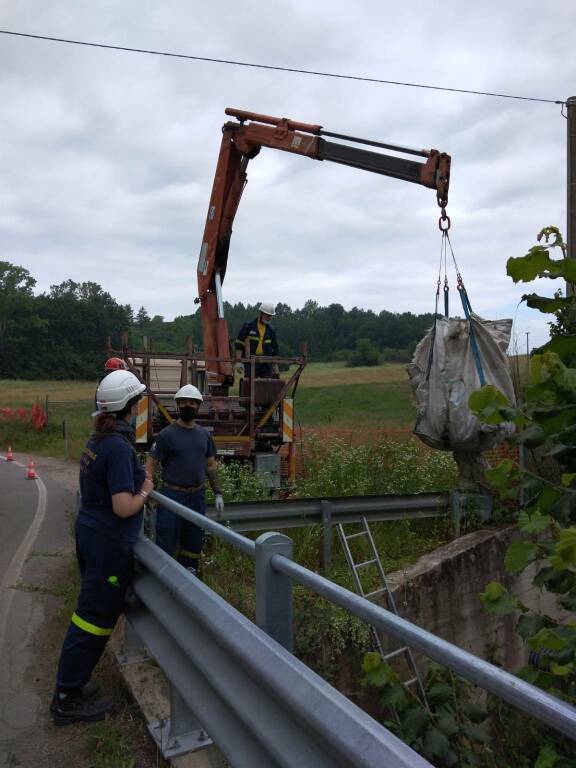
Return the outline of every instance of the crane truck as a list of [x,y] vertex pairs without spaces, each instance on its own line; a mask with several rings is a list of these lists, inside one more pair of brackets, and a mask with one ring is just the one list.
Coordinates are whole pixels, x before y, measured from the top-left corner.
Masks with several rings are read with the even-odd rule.
[[[198,352],[189,338],[187,348],[183,353],[159,353],[149,349],[131,350],[126,334],[118,351],[108,345],[108,354],[121,356],[130,368],[147,385],[147,396],[141,400],[136,429],[138,448],[147,450],[158,431],[173,419],[175,414],[174,393],[183,384],[192,383],[203,391],[204,399],[197,421],[212,433],[219,456],[252,461],[256,473],[264,476],[272,487],[281,483],[281,461],[285,463],[288,476],[293,479],[295,471],[294,414],[294,394],[307,361],[307,351],[304,344],[296,357],[257,358],[261,362],[273,362],[296,368],[284,379],[255,379],[255,358],[248,355],[241,361],[252,367],[252,375],[240,380],[238,393],[232,393],[234,382],[234,356],[224,311],[223,285],[226,274],[234,219],[247,181],[247,165],[265,148],[278,150],[320,161],[337,163],[432,188],[442,212],[439,223],[440,229],[448,229],[450,221],[446,214],[450,175],[451,156],[434,149],[414,149],[327,131],[321,126],[236,109],[226,108],[225,113],[234,120],[225,122],[197,266],[198,297],[194,301],[200,305],[203,349]],[[392,155],[366,148],[393,151]]]

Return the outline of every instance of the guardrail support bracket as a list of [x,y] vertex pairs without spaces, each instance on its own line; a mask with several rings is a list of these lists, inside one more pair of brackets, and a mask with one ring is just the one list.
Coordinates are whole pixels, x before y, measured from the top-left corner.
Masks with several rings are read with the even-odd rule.
[[186,753],[193,752],[210,747],[214,744],[201,726],[174,686],[170,685],[170,708],[171,716],[149,724],[148,729],[152,737],[158,746],[164,758],[169,759]]

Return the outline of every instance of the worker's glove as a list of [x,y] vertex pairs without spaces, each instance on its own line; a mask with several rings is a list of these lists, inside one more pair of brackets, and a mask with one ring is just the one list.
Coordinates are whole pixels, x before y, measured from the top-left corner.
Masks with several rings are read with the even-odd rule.
[[244,374],[244,364],[238,361],[235,365],[236,374],[237,373],[241,376],[245,375]]
[[219,517],[224,513],[225,506],[222,494],[218,493],[215,496],[215,504],[216,516]]

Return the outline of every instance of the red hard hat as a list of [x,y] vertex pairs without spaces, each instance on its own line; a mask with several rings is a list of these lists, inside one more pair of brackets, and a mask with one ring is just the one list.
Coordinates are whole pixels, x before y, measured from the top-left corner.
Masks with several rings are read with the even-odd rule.
[[112,357],[107,360],[104,367],[106,371],[119,370],[124,370],[128,368],[125,362],[121,359],[117,357]]

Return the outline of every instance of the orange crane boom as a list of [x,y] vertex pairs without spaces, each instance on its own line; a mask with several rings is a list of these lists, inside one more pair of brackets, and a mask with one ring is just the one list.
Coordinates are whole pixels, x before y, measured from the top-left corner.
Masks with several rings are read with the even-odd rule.
[[[223,134],[197,268],[198,294],[201,310],[204,354],[207,368],[220,386],[227,387],[233,383],[233,371],[230,359],[230,341],[223,308],[222,287],[226,271],[233,222],[247,179],[247,168],[249,161],[257,156],[263,146],[319,160],[327,160],[422,185],[436,190],[438,203],[444,212],[448,199],[451,157],[436,150],[418,150],[324,131],[320,126],[228,108],[225,114],[236,118],[236,122],[226,122],[223,127]],[[367,150],[350,144],[360,144],[426,158],[423,162]],[[325,140],[325,136],[350,142],[343,144]]]

